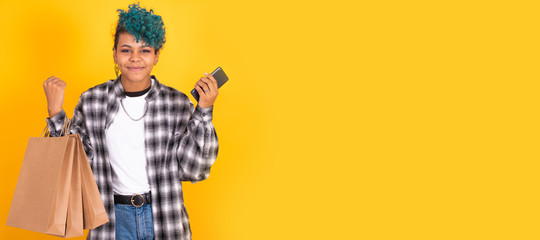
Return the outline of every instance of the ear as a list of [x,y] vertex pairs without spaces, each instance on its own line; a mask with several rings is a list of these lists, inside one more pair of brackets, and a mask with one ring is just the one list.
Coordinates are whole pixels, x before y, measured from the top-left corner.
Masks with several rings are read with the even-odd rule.
[[154,65],[156,65],[158,61],[159,57],[160,51],[157,51],[154,61]]
[[117,53],[116,49],[113,48],[113,59],[115,63],[117,63],[116,59],[117,55]]

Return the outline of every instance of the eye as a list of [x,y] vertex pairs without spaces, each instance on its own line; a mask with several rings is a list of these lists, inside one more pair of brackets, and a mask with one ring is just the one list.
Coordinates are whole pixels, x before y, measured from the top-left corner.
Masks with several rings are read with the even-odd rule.
[[150,53],[151,51],[147,49],[143,49],[145,50],[142,50],[142,52],[146,53]]
[[130,51],[129,49],[122,49],[121,51],[122,53],[126,53]]

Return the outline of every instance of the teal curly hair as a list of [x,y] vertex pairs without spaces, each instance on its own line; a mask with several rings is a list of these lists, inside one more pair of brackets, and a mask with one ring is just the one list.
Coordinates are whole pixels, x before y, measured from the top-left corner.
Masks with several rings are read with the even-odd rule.
[[138,43],[140,38],[145,41],[147,45],[153,46],[157,53],[162,48],[165,41],[165,28],[161,16],[155,15],[153,10],[147,11],[146,8],[141,8],[138,3],[129,5],[129,10],[125,11],[121,9],[116,9],[119,13],[119,17],[116,29],[114,47],[116,49],[118,42],[118,38],[121,33],[127,32],[135,37]]

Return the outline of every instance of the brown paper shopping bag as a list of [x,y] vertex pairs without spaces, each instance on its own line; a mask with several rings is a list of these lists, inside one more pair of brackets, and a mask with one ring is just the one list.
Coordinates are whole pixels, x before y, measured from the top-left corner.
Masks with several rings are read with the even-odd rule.
[[82,195],[80,166],[81,164],[77,156],[80,154],[78,148],[78,134],[75,135],[69,135],[70,139],[70,143],[73,140],[74,148],[73,154],[70,159],[73,163],[72,164],[72,170],[70,182],[70,190],[68,198],[67,211],[67,218],[64,224],[65,230],[65,234],[55,234],[48,232],[47,233],[52,235],[66,238],[73,237],[84,236],[83,227]]
[[63,137],[48,138],[46,137],[30,138],[22,165],[7,221],[6,225],[39,232],[57,235],[65,235],[65,230],[72,171],[74,151],[76,146],[75,139],[65,136]]
[[102,199],[93,174],[83,147],[79,136],[77,134],[78,142],[81,144],[78,144],[78,151],[84,154],[77,154],[81,160],[81,171],[83,207],[84,225],[84,229],[93,229],[105,223],[109,222],[107,214],[104,207]]
[[[81,139],[77,133],[72,135],[50,138],[46,137],[30,138],[24,158],[8,218],[7,225],[61,237],[74,237],[83,235],[83,228],[94,228],[109,222],[91,169],[84,150]],[[65,125],[62,132],[70,127]]]
[[74,135],[69,136],[74,139],[75,145],[74,153],[74,157],[71,180],[71,187],[69,196],[67,217],[66,228],[66,233],[64,237],[75,237],[84,235],[83,229],[82,192],[81,168],[80,167],[82,159],[79,157],[81,154],[85,155],[84,151],[81,153],[80,149],[77,147],[82,144],[80,141],[78,134]]
[[70,135],[75,141],[74,159],[71,189],[68,206],[66,229],[66,233],[63,237],[74,237],[83,235],[83,229],[93,229],[109,221],[108,217],[106,212],[90,166],[83,147],[82,142],[78,133],[73,135]]

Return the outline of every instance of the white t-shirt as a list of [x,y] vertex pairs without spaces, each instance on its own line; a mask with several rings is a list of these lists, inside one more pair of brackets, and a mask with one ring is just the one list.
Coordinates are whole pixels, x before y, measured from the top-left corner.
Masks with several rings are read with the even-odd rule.
[[[146,169],[145,143],[144,136],[144,118],[137,121],[132,120],[129,116],[134,119],[139,119],[144,113],[147,93],[137,97],[127,97],[122,100],[125,110],[119,101],[119,109],[112,123],[106,131],[106,142],[111,164],[113,171],[113,190],[115,194],[125,195],[142,194],[150,191]],[[127,110],[129,117],[126,113]]]

